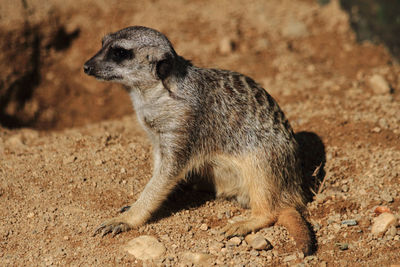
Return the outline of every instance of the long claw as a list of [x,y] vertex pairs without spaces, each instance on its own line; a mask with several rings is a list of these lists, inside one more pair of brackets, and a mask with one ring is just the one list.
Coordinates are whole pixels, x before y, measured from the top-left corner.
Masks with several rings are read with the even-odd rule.
[[130,206],[125,206],[121,208],[119,212],[122,213],[126,212],[127,211],[132,207]]
[[105,227],[104,228],[102,232],[102,237],[103,237],[109,233],[112,232],[113,228],[113,227],[114,226],[110,225]]
[[116,226],[112,232],[112,237],[114,237],[118,234],[122,232],[122,227],[123,226],[119,225],[117,226]]
[[95,236],[99,234],[103,237],[111,233],[113,237],[114,237],[120,233],[123,232],[130,230],[132,226],[125,222],[123,217],[118,217],[113,219],[112,219],[103,223],[94,231],[93,236]]
[[94,237],[95,236],[101,232],[101,231],[105,226],[105,224],[101,224],[101,225],[97,227],[92,236]]

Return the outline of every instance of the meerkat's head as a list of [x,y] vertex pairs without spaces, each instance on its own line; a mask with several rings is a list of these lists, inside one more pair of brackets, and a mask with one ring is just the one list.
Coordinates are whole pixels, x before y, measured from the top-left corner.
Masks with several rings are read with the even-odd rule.
[[129,87],[150,88],[161,82],[169,76],[174,70],[175,62],[178,57],[171,44],[165,36],[156,30],[140,26],[136,26],[126,28],[114,33],[106,35],[102,41],[102,47],[99,52],[84,64],[84,72],[101,80],[113,81],[121,83]]

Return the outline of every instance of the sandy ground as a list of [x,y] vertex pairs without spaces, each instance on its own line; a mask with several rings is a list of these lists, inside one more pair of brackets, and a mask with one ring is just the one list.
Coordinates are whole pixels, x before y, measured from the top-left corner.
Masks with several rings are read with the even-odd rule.
[[[2,49],[0,68],[4,74],[0,84],[0,110],[3,124],[25,127],[16,129],[0,128],[0,266],[84,265],[107,266],[120,265],[157,265],[161,266],[192,265],[183,256],[185,252],[202,252],[213,256],[208,264],[234,266],[296,265],[303,266],[389,266],[400,262],[400,228],[392,227],[380,237],[371,234],[376,205],[386,206],[398,217],[400,213],[400,69],[383,46],[356,43],[346,15],[334,0],[330,5],[320,6],[312,1],[217,1],[121,1],[117,3],[84,1],[39,1],[5,1],[0,8],[0,45]],[[102,35],[130,25],[144,25],[158,29],[169,37],[178,53],[199,66],[224,68],[241,72],[253,77],[277,100],[289,119],[303,148],[303,155],[309,175],[321,164],[314,197],[309,204],[308,215],[315,232],[318,248],[314,256],[305,257],[296,251],[294,242],[283,227],[273,226],[259,232],[273,244],[273,250],[259,251],[252,249],[243,241],[236,246],[219,236],[218,230],[230,220],[249,213],[234,202],[215,198],[211,193],[193,191],[184,187],[179,187],[148,224],[115,237],[92,237],[93,231],[100,222],[117,214],[120,208],[135,201],[150,177],[152,168],[151,146],[136,120],[127,95],[119,86],[97,81],[82,74],[82,64],[100,48]],[[145,234],[154,236],[168,248],[161,258],[148,262],[142,262],[122,249],[129,240]],[[358,221],[356,226],[347,226],[341,223],[349,219]],[[349,247],[342,251],[344,243]]]

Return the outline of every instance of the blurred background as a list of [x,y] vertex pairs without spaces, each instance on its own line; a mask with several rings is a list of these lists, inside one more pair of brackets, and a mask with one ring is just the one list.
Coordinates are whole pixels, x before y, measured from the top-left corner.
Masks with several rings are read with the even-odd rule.
[[[128,96],[118,85],[100,82],[83,74],[82,64],[100,48],[102,35],[132,25],[142,25],[155,28],[166,34],[175,46],[177,52],[198,66],[225,68],[245,73],[260,82],[277,98],[289,96],[296,100],[306,90],[318,85],[325,79],[330,79],[339,75],[351,80],[356,78],[361,81],[375,66],[394,63],[399,54],[400,41],[400,2],[387,0],[353,0],[331,1],[327,0],[265,1],[260,0],[242,1],[232,0],[210,1],[190,1],[186,0],[166,1],[151,0],[147,1],[31,0],[0,0],[0,125],[7,128],[31,127],[42,130],[74,127],[101,120],[117,118],[133,112]],[[394,89],[398,84],[398,77],[389,73],[385,77]]]

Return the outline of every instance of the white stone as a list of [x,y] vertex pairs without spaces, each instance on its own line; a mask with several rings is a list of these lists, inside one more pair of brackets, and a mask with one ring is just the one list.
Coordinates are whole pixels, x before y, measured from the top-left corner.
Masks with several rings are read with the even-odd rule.
[[208,230],[208,228],[207,224],[203,223],[200,227],[200,230],[204,231]]
[[236,246],[240,245],[241,241],[242,240],[238,237],[234,237],[228,240],[230,241],[227,242],[234,244],[232,245],[236,245]]
[[154,237],[152,236],[143,235],[129,241],[125,247],[125,250],[140,260],[148,260],[160,258],[166,251],[166,250],[165,246]]
[[377,94],[385,94],[390,93],[390,87],[388,83],[383,76],[378,74],[375,74],[369,78],[368,83],[371,89]]
[[386,212],[379,215],[379,216],[375,218],[373,224],[371,228],[371,233],[375,235],[380,235],[384,234],[391,225],[395,225],[396,221],[396,220],[395,216],[391,213]]
[[245,241],[253,248],[257,250],[268,250],[272,248],[272,246],[269,242],[268,240],[267,240],[262,236],[258,234],[250,234],[245,237]]

